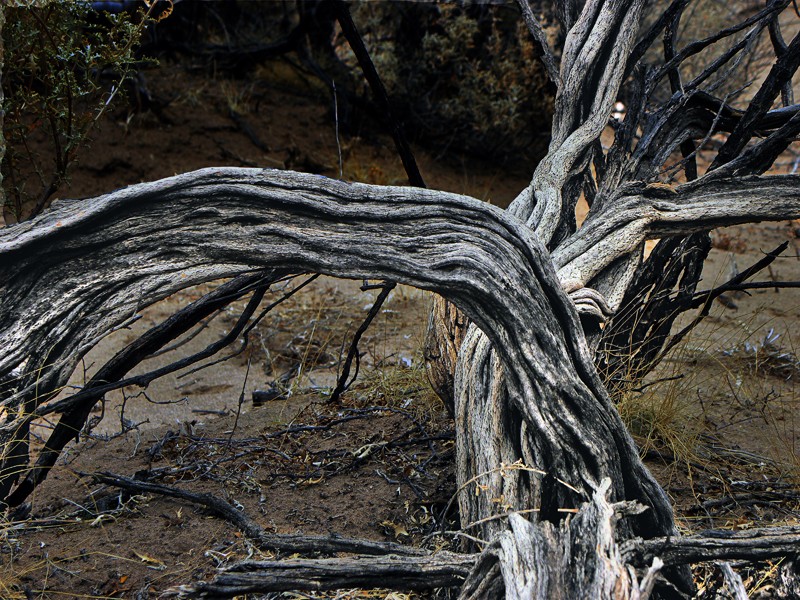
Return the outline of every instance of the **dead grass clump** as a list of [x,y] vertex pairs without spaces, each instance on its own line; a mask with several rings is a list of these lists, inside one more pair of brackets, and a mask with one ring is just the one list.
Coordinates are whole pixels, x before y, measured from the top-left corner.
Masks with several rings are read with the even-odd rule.
[[702,420],[691,388],[695,382],[677,373],[673,374],[624,395],[618,405],[620,415],[639,444],[643,455],[652,450],[665,450],[679,462],[692,462],[697,460],[696,451],[699,437],[702,432]]
[[441,414],[446,410],[441,400],[431,387],[425,369],[421,350],[411,359],[410,364],[376,368],[367,373],[353,391],[357,402],[404,409],[415,415],[417,419],[429,420],[435,415]]
[[781,335],[771,327],[760,341],[753,343],[746,340],[728,349],[723,351],[723,355],[738,359],[751,373],[777,377],[787,380],[797,377],[800,373],[800,360],[792,349],[786,349],[780,339]]
[[[749,324],[737,318],[737,327],[723,327],[724,321],[711,319],[675,348],[639,388],[626,390],[619,403],[619,412],[641,447],[643,455],[659,456],[677,466],[714,473],[730,473],[734,479],[745,481],[766,479],[790,482],[798,480],[800,464],[795,443],[797,424],[794,416],[797,399],[796,381],[800,363],[789,342],[786,346],[774,326],[757,338],[754,316]],[[726,484],[718,489],[727,490]]]

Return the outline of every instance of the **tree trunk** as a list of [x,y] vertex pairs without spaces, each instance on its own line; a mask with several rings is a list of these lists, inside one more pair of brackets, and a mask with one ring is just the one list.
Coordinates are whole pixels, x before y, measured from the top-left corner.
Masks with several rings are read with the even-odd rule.
[[[661,563],[639,577],[619,549],[626,540],[677,536],[668,497],[645,468],[594,366],[592,350],[600,335],[599,323],[614,315],[639,269],[645,239],[681,236],[735,223],[800,217],[800,176],[758,176],[800,131],[800,110],[769,111],[771,101],[795,70],[799,35],[779,58],[762,87],[757,105],[732,118],[732,142],[716,169],[680,186],[656,180],[666,159],[688,139],[698,137],[698,119],[715,128],[716,118],[693,112],[689,123],[678,117],[708,73],[688,83],[652,116],[644,108],[658,81],[709,40],[680,51],[655,73],[638,71],[639,100],[606,153],[599,142],[621,88],[647,47],[686,4],[677,0],[637,44],[638,25],[645,0],[590,1],[559,3],[567,34],[555,83],[558,88],[550,151],[536,169],[531,183],[505,211],[466,196],[412,188],[369,186],[298,173],[260,169],[211,168],[129,187],[94,199],[60,201],[47,214],[0,231],[0,442],[0,498],[15,498],[13,487],[30,465],[28,439],[31,422],[48,414],[68,414],[86,399],[80,392],[55,400],[83,355],[103,337],[140,309],[188,286],[263,269],[321,273],[344,278],[389,280],[436,292],[439,316],[428,351],[442,358],[440,393],[449,394],[447,374],[453,370],[458,500],[462,527],[488,543],[462,589],[463,598],[596,597],[647,598]],[[688,570],[676,567],[663,573],[674,587],[688,594],[692,585]],[[754,36],[785,0],[780,0],[732,31],[754,25]],[[587,190],[593,209],[580,230],[575,227],[575,205]],[[533,31],[552,68],[554,56],[540,31]],[[757,132],[766,136],[745,150],[742,143]],[[425,561],[410,566],[409,577],[418,577]]]
[[432,302],[424,343],[424,353],[427,375],[432,387],[443,402],[452,416],[455,411],[454,402],[455,394],[454,379],[459,352],[467,331],[469,322],[465,315],[454,305],[439,295],[435,295]]
[[[473,322],[460,351],[456,380],[456,413],[459,498],[463,526],[512,510],[522,510],[533,521],[556,522],[589,500],[607,477],[609,501],[636,500],[649,510],[618,525],[621,540],[636,534],[645,538],[676,534],[668,499],[641,462],[635,448],[595,371],[574,304],[563,290],[549,253],[525,224],[501,209],[464,196],[411,188],[388,188],[340,182],[313,175],[256,169],[213,168],[123,189],[95,199],[63,201],[37,219],[0,230],[0,378],[9,379],[2,402],[6,416],[0,430],[7,453],[1,479],[9,489],[27,460],[27,431],[34,418],[70,409],[74,399],[53,400],[85,352],[101,337],[126,321],[134,311],[190,285],[261,268],[304,270],[351,278],[388,279],[435,291],[458,306]],[[715,212],[720,186],[678,188],[673,203],[656,203],[636,229],[642,233],[706,226],[714,214],[724,223],[747,214],[800,214],[800,178],[763,178],[743,182],[742,201]],[[507,530],[503,518],[485,521],[477,531],[490,540]],[[640,210],[626,213],[631,223],[640,223]],[[698,224],[697,211],[708,216]]]

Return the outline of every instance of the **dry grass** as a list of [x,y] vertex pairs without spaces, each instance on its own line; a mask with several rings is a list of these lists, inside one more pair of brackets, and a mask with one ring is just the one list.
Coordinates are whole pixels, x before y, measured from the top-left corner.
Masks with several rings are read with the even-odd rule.
[[617,406],[621,415],[645,454],[653,450],[671,457],[679,464],[742,469],[746,464],[770,471],[771,476],[796,480],[800,474],[796,441],[799,423],[795,419],[798,397],[797,381],[800,376],[800,366],[790,335],[778,333],[779,323],[764,327],[761,314],[739,316],[736,328],[726,327],[712,317],[683,341],[645,381],[640,388],[626,392]]

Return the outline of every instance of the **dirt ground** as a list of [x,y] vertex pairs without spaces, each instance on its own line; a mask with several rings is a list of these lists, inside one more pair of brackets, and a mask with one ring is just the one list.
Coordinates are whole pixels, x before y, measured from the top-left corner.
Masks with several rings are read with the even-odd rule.
[[[320,278],[274,310],[251,334],[244,352],[199,371],[159,380],[145,391],[130,388],[108,396],[79,443],[71,447],[27,507],[0,525],[0,598],[157,598],[182,584],[211,576],[217,567],[245,558],[268,557],[234,527],[192,502],[145,494],[130,494],[93,482],[87,473],[109,472],[214,495],[241,509],[269,532],[343,535],[430,545],[455,543],[452,537],[435,532],[453,528],[455,515],[445,512],[454,490],[452,424],[426,383],[420,351],[429,298],[415,289],[397,288],[362,341],[361,377],[337,406],[326,402],[343,353],[378,292],[361,290],[361,283]],[[673,498],[681,528],[748,527],[771,523],[798,523],[798,402],[800,289],[767,289],[727,296],[715,304],[712,315],[669,356],[644,389],[621,405],[652,468]],[[169,102],[163,115],[119,113],[108,117],[72,175],[71,197],[98,195],[122,186],[213,165],[291,168],[339,176],[340,148],[343,177],[376,183],[403,183],[403,170],[388,138],[370,131],[337,140],[332,108],[316,98],[259,81],[228,80],[190,72],[184,66],[167,63],[146,74],[150,90]],[[799,223],[774,223],[718,231],[701,287],[712,287],[786,240],[790,247],[762,278],[777,281],[800,281]],[[528,183],[529,172],[508,173],[504,167],[414,148],[428,186],[468,194],[504,206]],[[77,386],[109,355],[213,286],[187,290],[143,311],[138,322],[111,335],[89,355],[71,383]],[[141,366],[147,370],[202,348],[231,328],[241,302],[215,316],[195,338]],[[775,564],[744,575],[750,591],[767,597]],[[278,381],[281,396],[254,407],[252,393]],[[259,149],[228,114],[234,107],[269,150]],[[266,301],[277,299],[302,283],[299,278],[278,286]],[[714,571],[700,567],[697,580],[707,588],[714,587]],[[350,592],[351,597],[401,598],[401,594]],[[52,424],[44,422],[37,431],[45,436]]]

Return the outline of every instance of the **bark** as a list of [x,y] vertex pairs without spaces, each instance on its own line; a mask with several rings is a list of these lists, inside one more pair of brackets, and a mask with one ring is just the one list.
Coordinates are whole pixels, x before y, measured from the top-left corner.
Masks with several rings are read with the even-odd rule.
[[[595,368],[590,350],[599,338],[598,322],[614,314],[639,269],[645,239],[703,233],[714,227],[758,220],[782,220],[800,216],[800,176],[757,176],[800,128],[798,111],[775,117],[768,108],[796,69],[797,37],[782,53],[751,107],[737,115],[721,100],[718,111],[730,121],[731,134],[716,168],[679,187],[655,181],[671,151],[682,147],[685,161],[709,114],[699,109],[683,121],[679,113],[697,96],[704,81],[747,50],[781,3],[772,5],[751,19],[717,34],[719,40],[752,25],[753,29],[650,115],[646,112],[659,79],[668,76],[677,85],[680,62],[714,43],[710,38],[677,50],[667,36],[665,64],[647,77],[629,61],[643,48],[635,42],[645,0],[558,2],[567,35],[561,57],[550,153],[536,168],[531,183],[506,212],[469,197],[412,188],[367,186],[296,173],[255,169],[206,169],[80,201],[63,201],[35,220],[0,230],[0,435],[4,454],[0,478],[2,497],[28,462],[28,427],[37,416],[74,409],[87,391],[54,401],[82,356],[101,338],[145,306],[190,285],[264,269],[322,273],[338,277],[395,281],[438,293],[471,321],[460,343],[459,318],[442,303],[438,311],[449,320],[435,332],[435,348],[455,371],[453,386],[459,507],[462,526],[488,542],[462,589],[462,597],[648,597],[661,563],[653,558],[649,572],[637,575],[626,563],[626,539],[660,540],[663,555],[676,531],[668,498],[645,468]],[[633,72],[632,107],[607,154],[598,141],[627,76]],[[341,585],[346,574],[334,563],[321,564],[318,575],[309,575],[307,562],[296,565],[293,578],[312,586]],[[678,26],[684,2],[675,1],[647,36]],[[593,204],[588,220],[577,230],[574,204],[585,189]],[[674,569],[663,574],[686,593],[692,585],[687,570]],[[427,563],[417,558],[405,575],[419,582]],[[777,124],[763,141],[744,147],[765,123]],[[381,573],[378,562],[361,561],[362,572]],[[251,570],[241,580],[244,586],[261,585]]]
[[695,535],[664,539],[634,540],[628,543],[623,552],[633,564],[639,564],[657,556],[666,564],[688,564],[702,561],[721,560],[739,560],[760,561],[785,556],[795,555],[800,547],[800,526],[779,526],[741,531],[719,530],[704,532]]
[[[182,359],[165,367],[127,379],[123,379],[134,367],[208,316],[249,292],[254,290],[254,296],[248,304],[251,312],[255,310],[266,289],[279,277],[274,273],[255,273],[240,276],[222,285],[154,327],[116,354],[96,372],[79,393],[74,394],[57,410],[62,416],[39,453],[34,465],[30,468],[12,493],[8,493],[15,477],[9,477],[0,483],[0,494],[9,506],[17,506],[26,500],[37,486],[43,481],[67,444],[78,437],[92,410],[107,392],[131,384],[143,387],[160,376],[190,365],[211,355],[238,337],[249,317],[248,311],[222,340],[212,344],[203,351]],[[55,411],[56,406],[50,405],[49,410]]]
[[[461,354],[462,373],[457,381],[459,485],[477,477],[460,499],[464,525],[503,510],[539,508],[539,519],[559,521],[562,509],[577,508],[607,476],[612,482],[610,502],[635,499],[651,509],[632,520],[630,531],[646,538],[675,533],[668,499],[643,465],[592,365],[574,306],[563,290],[546,249],[524,224],[504,211],[468,197],[411,188],[386,188],[340,182],[317,176],[270,170],[221,168],[203,170],[125,189],[94,199],[62,202],[37,219],[0,230],[0,348],[0,374],[15,377],[2,402],[8,413],[0,431],[18,452],[8,456],[7,468],[18,468],[30,420],[51,410],[53,394],[62,386],[84,352],[102,335],[125,322],[134,311],[192,284],[262,268],[288,268],[354,278],[389,279],[436,291],[459,306],[475,324],[463,346],[480,350]],[[800,215],[800,186],[786,184],[787,178],[759,178],[749,181],[753,195],[738,194],[733,186],[712,192],[693,188],[684,193],[692,201],[653,198],[654,209],[635,232],[641,236],[670,227],[706,227],[748,212],[771,216],[776,197],[786,211]],[[486,538],[506,528],[500,519],[481,527]],[[629,208],[628,220],[642,220],[641,211],[623,198],[618,205]],[[548,470],[544,477],[529,468],[541,465]],[[728,209],[715,211],[715,204],[724,200]],[[698,223],[695,216],[702,209],[704,220]]]
[[456,587],[462,584],[474,563],[474,556],[460,555],[443,552],[432,556],[416,557],[387,556],[378,558],[362,556],[332,559],[292,559],[277,561],[250,561],[237,564],[215,577],[213,581],[184,587],[182,591],[185,596],[204,598],[228,598],[241,595],[296,590],[326,590],[364,588],[384,588],[406,590],[428,590],[447,587]]
[[[686,537],[665,537],[649,540],[633,539],[619,544],[615,536],[618,521],[644,508],[628,502],[610,504],[606,497],[610,483],[607,479],[574,517],[557,525],[550,523],[533,524],[516,513],[509,515],[510,528],[502,533],[480,554],[459,554],[447,552],[409,556],[376,556],[363,554],[351,557],[273,561],[245,561],[226,568],[212,580],[181,588],[185,596],[207,598],[291,590],[325,590],[361,587],[424,590],[445,587],[461,587],[460,598],[504,597],[517,599],[632,598],[644,599],[651,596],[663,567],[704,561],[738,559],[758,561],[793,555],[800,549],[800,527],[778,527],[735,532],[724,530],[709,531]],[[782,586],[789,589],[796,585],[796,577],[791,569],[782,574]],[[739,577],[725,562],[721,564],[727,580],[735,583]],[[327,551],[327,540],[318,540],[317,551]],[[308,551],[308,546],[297,543],[298,552]]]
[[634,570],[625,563],[615,538],[618,519],[626,513],[637,512],[641,508],[624,503],[614,506],[607,502],[606,497],[611,481],[605,480],[592,498],[574,518],[556,525],[547,522],[534,524],[515,513],[510,518],[510,528],[500,533],[482,553],[461,591],[461,600],[486,597],[485,588],[495,589],[508,600],[595,598],[639,599],[649,597],[663,563],[656,557],[640,583]]
[[455,306],[437,294],[433,299],[424,342],[424,352],[426,364],[426,372],[432,387],[452,415],[455,409],[454,404],[455,392],[454,379],[459,352],[468,328],[469,322],[465,315]]

